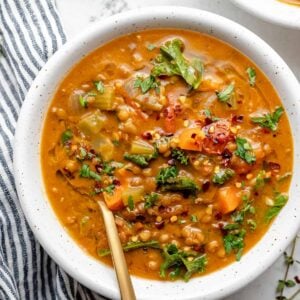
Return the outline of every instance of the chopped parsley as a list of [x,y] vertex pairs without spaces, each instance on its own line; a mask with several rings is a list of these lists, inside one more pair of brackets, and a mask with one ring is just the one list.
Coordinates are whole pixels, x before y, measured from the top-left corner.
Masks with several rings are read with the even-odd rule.
[[251,231],[254,231],[257,227],[257,223],[252,219],[248,219],[247,222],[248,227],[249,226]]
[[262,127],[265,128],[269,129],[274,132],[275,131],[276,131],[278,127],[278,123],[284,111],[285,110],[281,107],[279,107],[271,114],[265,114],[264,116],[258,117],[252,117],[251,120],[253,123],[257,124]]
[[251,202],[247,197],[243,197],[243,205],[241,209],[234,212],[231,216],[232,220],[236,223],[240,223],[239,224],[243,223],[243,222],[245,218],[246,214],[250,213],[251,214],[255,214],[255,209]]
[[154,44],[148,43],[146,47],[147,49],[147,50],[151,51],[157,48],[156,47]]
[[179,171],[177,167],[176,166],[172,166],[170,167],[162,168],[160,169],[158,174],[156,177],[156,182],[158,185],[162,185],[168,183],[168,180],[172,178],[174,178],[178,175]]
[[102,81],[98,80],[100,81],[94,81],[94,86],[95,86],[97,91],[101,94],[103,94],[105,91],[105,87]]
[[255,154],[253,152],[251,144],[245,139],[240,137],[237,137],[236,140],[237,149],[235,152],[235,154],[244,160],[249,164],[251,164],[255,162],[256,160]]
[[154,89],[158,88],[158,84],[154,76],[151,75],[145,78],[140,77],[140,76],[136,78],[135,82],[134,83],[134,88],[140,88],[143,94],[147,93],[150,89]]
[[[185,281],[188,281],[193,274],[196,273],[203,272],[207,263],[206,255],[194,256],[196,254],[183,251],[178,249],[176,245],[172,244],[163,247],[163,258],[164,260],[160,267],[160,277],[166,278],[168,269],[173,268],[173,271],[168,274],[173,279],[181,275]],[[185,271],[182,275],[181,269],[184,267]],[[192,260],[188,259],[191,256]]]
[[80,170],[80,177],[86,178],[90,178],[96,180],[96,181],[100,181],[101,179],[100,175],[95,172],[91,170],[90,169],[89,165],[85,164],[83,164]]
[[128,207],[130,211],[133,211],[135,206],[134,203],[134,201],[132,196],[131,194],[128,198]]
[[190,61],[185,58],[183,54],[184,45],[182,40],[176,38],[172,40],[168,41],[160,47],[160,54],[155,60],[155,64],[151,72],[154,77],[165,75],[166,76],[170,76],[177,75],[182,77],[192,88],[197,89],[199,86],[202,80],[204,69],[203,63],[197,58],[195,58]]
[[244,243],[244,239],[246,232],[244,229],[236,229],[232,230],[229,230],[227,234],[223,237],[224,246],[226,254],[230,254],[233,250],[234,251],[236,255],[236,259],[238,262],[241,258],[245,244]]
[[178,192],[182,193],[187,196],[191,195],[195,195],[199,188],[192,178],[181,176],[179,177],[166,179],[168,180],[161,186],[161,190],[164,192]]
[[153,159],[157,158],[158,154],[156,150],[154,153],[155,154],[147,155],[137,154],[133,154],[125,153],[124,155],[124,159],[128,160],[134,163],[143,168],[147,167],[148,166],[150,161]]
[[264,187],[265,183],[268,179],[267,177],[266,179],[266,174],[265,170],[260,170],[258,174],[255,179],[255,183],[254,188],[256,190],[258,190]]
[[112,163],[104,162],[103,164],[103,168],[101,172],[103,174],[110,175],[108,176],[113,176],[114,172],[114,171],[116,168]]
[[274,205],[268,209],[265,215],[265,218],[266,222],[270,222],[274,217],[278,215],[281,210],[287,202],[288,200],[288,196],[284,194],[277,193],[274,200]]
[[188,161],[188,157],[184,151],[180,149],[176,148],[174,149],[172,149],[171,156],[181,164],[187,166],[189,162]]
[[228,103],[230,104],[232,96],[233,96],[235,86],[233,85],[235,84],[229,84],[229,85],[222,90],[223,91],[217,92],[216,93],[217,97],[220,102]]
[[247,73],[250,86],[252,86],[252,88],[255,84],[256,80],[256,72],[254,68],[250,67],[249,66],[246,70],[246,74]]
[[151,194],[148,194],[144,196],[144,207],[147,209],[153,207],[157,201],[159,196],[157,193],[152,192]]
[[84,108],[87,108],[88,106],[88,102],[86,98],[87,97],[85,97],[81,95],[79,95],[79,101],[80,105]]
[[[154,240],[149,240],[151,241],[143,242],[142,241],[130,242],[126,243],[128,244],[122,245],[124,252],[129,252],[129,251],[141,248],[149,248],[160,249],[160,246],[158,241]],[[99,250],[98,250],[97,254],[101,257],[109,255],[111,253],[110,249],[101,249]]]
[[101,188],[101,192],[105,192],[111,195],[113,194],[115,187],[115,185],[113,184],[111,184],[103,188]]
[[71,139],[72,139],[73,135],[73,131],[72,133],[71,129],[68,129],[62,133],[61,137],[61,141],[64,145],[65,144]]
[[233,170],[229,168],[223,168],[225,169],[220,169],[216,174],[215,172],[212,179],[213,183],[222,185],[232,178],[235,174],[234,170]]
[[198,222],[198,217],[195,215],[191,215],[190,220],[193,222]]

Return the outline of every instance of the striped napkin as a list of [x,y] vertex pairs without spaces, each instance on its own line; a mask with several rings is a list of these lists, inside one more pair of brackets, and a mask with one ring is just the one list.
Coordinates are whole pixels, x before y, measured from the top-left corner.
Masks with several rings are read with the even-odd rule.
[[[17,196],[14,182],[12,162],[13,148],[13,139],[19,112],[28,89],[38,72],[53,53],[66,42],[66,37],[58,15],[54,0],[0,0],[0,44],[1,48],[0,59],[0,299],[4,300],[75,299],[104,299],[79,284],[71,278],[51,260],[35,239],[22,213]],[[112,1],[108,0],[101,0],[103,7],[103,11],[99,12],[102,17],[117,12],[116,6],[123,9],[127,5],[119,5],[123,0]]]

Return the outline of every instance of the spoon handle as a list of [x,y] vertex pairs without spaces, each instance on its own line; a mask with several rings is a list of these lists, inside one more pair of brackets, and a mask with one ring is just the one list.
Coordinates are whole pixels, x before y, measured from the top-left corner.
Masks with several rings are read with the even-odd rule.
[[108,240],[111,252],[113,262],[120,290],[121,298],[123,300],[135,300],[136,298],[130,277],[127,266],[124,254],[121,243],[119,238],[118,233],[113,214],[107,207],[105,203],[100,200],[98,203],[100,207],[103,217],[107,235]]

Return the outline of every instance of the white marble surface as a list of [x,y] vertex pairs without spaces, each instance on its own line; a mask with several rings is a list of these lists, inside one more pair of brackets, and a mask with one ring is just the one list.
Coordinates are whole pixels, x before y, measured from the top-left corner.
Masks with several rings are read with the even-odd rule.
[[[68,38],[73,38],[93,22],[100,20],[110,14],[108,10],[119,11],[138,7],[156,5],[177,5],[194,7],[217,13],[235,21],[243,25],[251,30],[261,37],[273,47],[283,58],[288,64],[300,81],[300,31],[283,28],[276,25],[267,23],[249,15],[236,7],[227,0],[128,0],[124,1],[106,0],[56,0]],[[235,294],[225,299],[228,300],[275,300],[276,296],[275,291],[278,279],[283,279],[285,268],[282,256],[274,264],[271,268],[246,287]],[[300,276],[300,264],[294,264],[290,269],[288,278],[292,278],[296,275]],[[292,295],[300,285],[298,287],[286,289],[284,294],[288,297]],[[295,253],[295,257],[300,261],[300,240],[299,238]],[[292,300],[300,300],[300,295],[299,295]]]

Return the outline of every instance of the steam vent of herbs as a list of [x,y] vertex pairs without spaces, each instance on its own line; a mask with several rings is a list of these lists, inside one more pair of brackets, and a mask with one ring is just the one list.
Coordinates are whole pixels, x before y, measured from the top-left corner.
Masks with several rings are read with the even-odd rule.
[[243,255],[252,248],[268,229],[270,224],[287,202],[292,166],[293,147],[290,128],[286,113],[278,96],[270,82],[254,63],[234,48],[207,35],[190,31],[170,29],[164,30],[157,29],[126,35],[112,41],[86,56],[72,69],[59,86],[47,114],[43,130],[41,154],[44,181],[49,199],[61,223],[84,250],[106,264],[112,264],[101,214],[96,201],[103,200],[113,212],[125,253],[130,272],[135,275],[158,280],[188,280],[192,277],[219,270],[230,263],[243,259]]

